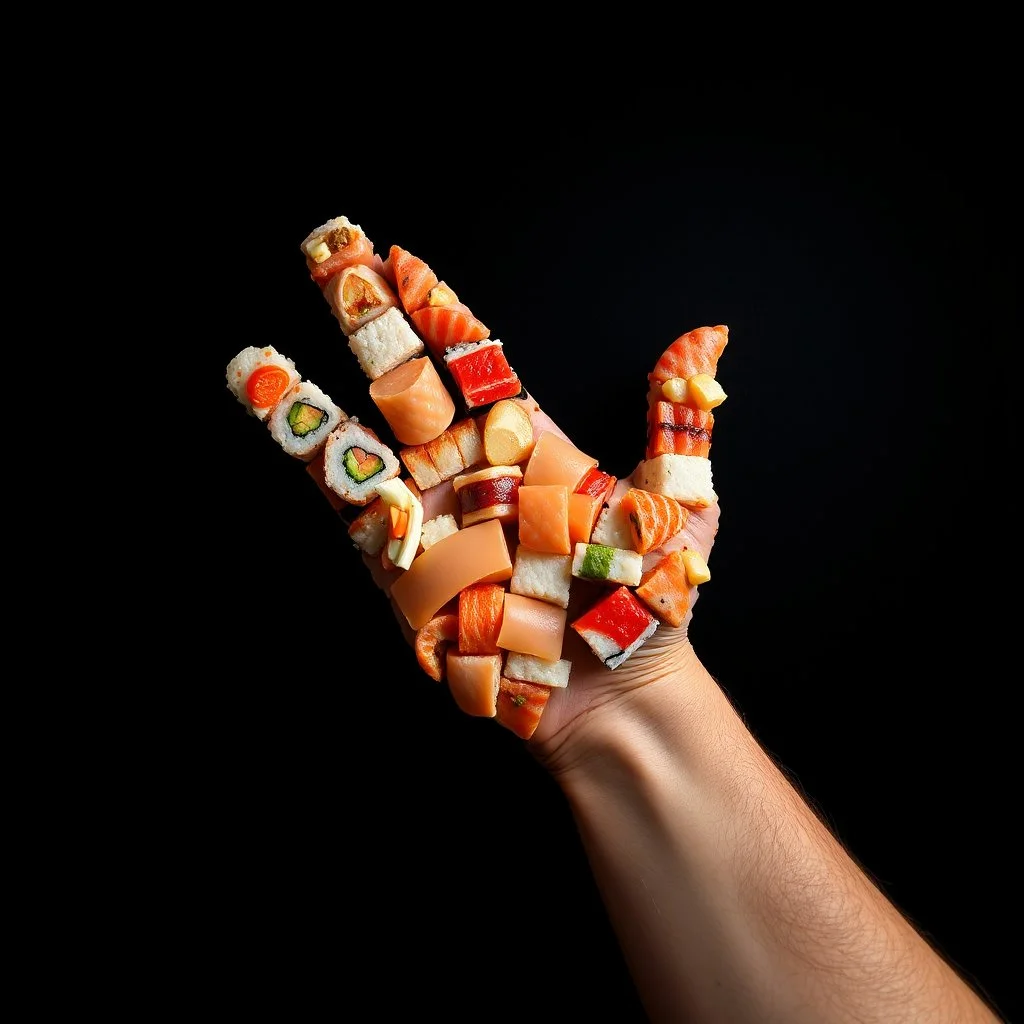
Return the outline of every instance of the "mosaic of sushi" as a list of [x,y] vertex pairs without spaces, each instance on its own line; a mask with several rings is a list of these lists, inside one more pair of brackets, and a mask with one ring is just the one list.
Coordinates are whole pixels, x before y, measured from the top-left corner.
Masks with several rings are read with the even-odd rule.
[[328,435],[324,449],[324,475],[327,485],[343,500],[354,505],[366,505],[378,497],[377,484],[399,475],[401,467],[399,461],[391,449],[377,438],[376,434],[353,418],[345,421]]
[[321,389],[311,382],[302,381],[285,394],[275,407],[268,420],[268,424],[271,434],[286,453],[307,462],[313,459],[324,445],[331,432],[348,417]]
[[652,614],[627,586],[623,585],[613,591],[572,622],[572,627],[588,645],[596,656],[610,669],[618,668],[656,632],[659,620]]
[[457,344],[448,348],[444,355],[445,364],[458,386],[467,409],[472,410],[491,404],[503,399],[511,399],[522,395],[523,387],[515,371],[509,366],[500,341],[488,339],[480,341]]
[[227,387],[248,412],[261,420],[265,420],[286,392],[300,380],[294,361],[278,352],[273,346],[250,346],[243,349],[227,364],[226,373]]

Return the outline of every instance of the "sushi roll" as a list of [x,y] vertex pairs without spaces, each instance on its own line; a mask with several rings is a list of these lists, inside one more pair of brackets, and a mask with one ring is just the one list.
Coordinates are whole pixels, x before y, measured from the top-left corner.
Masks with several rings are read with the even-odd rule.
[[250,346],[242,350],[227,364],[226,373],[227,387],[248,412],[261,420],[265,420],[285,393],[301,380],[294,361],[278,352],[273,346]]
[[389,447],[380,441],[373,432],[361,426],[357,419],[348,419],[335,428],[327,438],[324,448],[324,474],[327,485],[344,500],[355,505],[367,505],[378,496],[377,484],[398,476],[401,467],[398,459]]
[[461,516],[462,528],[491,519],[496,519],[505,524],[517,522],[519,513],[518,496],[523,474],[519,465],[487,467],[470,473],[455,476],[452,482],[455,493],[458,497]]
[[576,543],[572,563],[572,576],[579,578],[603,581],[637,587],[641,581],[643,558],[637,551],[612,547],[596,543]]
[[628,587],[623,585],[599,601],[583,615],[573,621],[572,627],[588,645],[596,656],[610,669],[615,669],[624,662],[655,633],[659,621],[641,602]]
[[376,263],[372,242],[368,239],[360,226],[349,221],[347,217],[341,216],[327,221],[309,233],[300,245],[312,279],[323,288],[335,274],[354,263],[372,266]]
[[321,389],[311,382],[302,381],[290,390],[278,403],[268,420],[271,434],[285,452],[303,461],[311,461],[323,446],[330,434],[347,416]]
[[349,345],[365,374],[373,381],[416,356],[424,353],[424,344],[409,325],[403,314],[395,306],[391,306],[349,335]]
[[398,299],[385,278],[371,268],[361,264],[356,264],[343,269],[328,282],[324,294],[345,335],[350,336],[389,309],[398,305]]
[[669,401],[658,400],[651,404],[648,417],[648,430],[646,458],[651,459],[664,454],[696,456],[708,458],[710,450],[714,420],[713,414],[709,411]]
[[505,399],[512,399],[522,395],[523,387],[515,371],[511,369],[504,355],[502,342],[488,339],[449,346],[444,355],[444,361],[460,390],[467,409],[472,410]]

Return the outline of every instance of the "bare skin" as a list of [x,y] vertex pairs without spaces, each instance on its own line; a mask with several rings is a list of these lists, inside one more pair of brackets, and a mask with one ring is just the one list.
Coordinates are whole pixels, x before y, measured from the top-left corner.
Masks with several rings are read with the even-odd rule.
[[[643,1003],[653,1022],[729,1022],[733,1024],[869,1024],[973,1024],[1000,1020],[974,990],[922,936],[851,857],[747,729],[719,685],[704,668],[686,635],[697,594],[694,588],[686,622],[678,628],[663,627],[617,670],[609,671],[570,629],[562,653],[574,663],[570,686],[554,692],[527,747],[552,774],[569,802],[603,899]],[[692,513],[683,532],[669,543],[696,547],[709,562],[719,520],[719,505]],[[574,586],[568,621],[586,606],[590,593]],[[558,429],[537,407],[531,408],[535,430]],[[377,584],[386,588],[390,578],[375,560],[366,559]],[[396,610],[408,640],[414,636]]]

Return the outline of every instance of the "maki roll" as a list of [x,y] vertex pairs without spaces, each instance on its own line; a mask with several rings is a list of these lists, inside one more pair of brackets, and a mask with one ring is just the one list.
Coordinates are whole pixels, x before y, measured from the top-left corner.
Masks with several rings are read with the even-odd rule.
[[571,623],[572,627],[588,645],[596,656],[610,669],[615,669],[625,661],[656,632],[658,621],[626,585],[622,585],[597,603],[587,612]]
[[261,420],[265,420],[285,393],[301,379],[293,361],[269,346],[250,346],[242,350],[227,364],[226,373],[227,387],[248,412]]
[[291,389],[278,403],[269,418],[269,427],[271,434],[285,452],[303,461],[311,461],[325,443],[330,433],[348,417],[319,387],[308,381],[302,381]]
[[324,448],[324,474],[327,485],[344,500],[355,505],[367,505],[378,496],[376,485],[399,475],[401,467],[398,459],[389,447],[380,441],[372,431],[361,426],[356,419],[348,419],[335,428],[327,438]]

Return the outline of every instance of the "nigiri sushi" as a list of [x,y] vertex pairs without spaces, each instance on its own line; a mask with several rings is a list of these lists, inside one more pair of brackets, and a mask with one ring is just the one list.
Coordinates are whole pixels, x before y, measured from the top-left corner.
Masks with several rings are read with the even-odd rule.
[[594,654],[611,670],[619,667],[656,632],[659,622],[626,585],[622,585],[600,600],[585,613],[572,622],[572,627],[588,645]]

